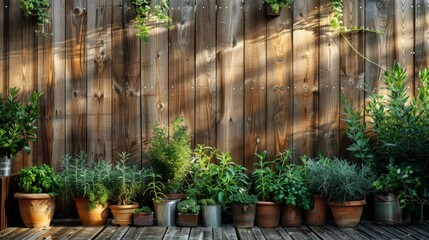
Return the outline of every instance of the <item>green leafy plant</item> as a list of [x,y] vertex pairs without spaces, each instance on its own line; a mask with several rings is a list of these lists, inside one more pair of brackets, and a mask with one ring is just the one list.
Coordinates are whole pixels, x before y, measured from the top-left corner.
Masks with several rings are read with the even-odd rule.
[[18,188],[25,193],[48,193],[54,196],[58,194],[60,190],[60,185],[58,177],[52,168],[45,164],[41,164],[43,165],[38,165],[26,168],[21,169],[18,174],[19,179],[18,182]]
[[180,201],[177,205],[177,209],[179,213],[191,213],[198,214],[201,208],[197,203],[198,202],[194,199],[188,199]]
[[103,206],[108,200],[111,194],[111,191],[109,185],[110,178],[112,177],[112,168],[111,164],[105,161],[96,161],[92,163],[89,161],[85,152],[77,153],[74,158],[70,155],[65,155],[62,164],[63,171],[58,175],[64,192],[70,194],[74,197],[87,197],[89,200],[89,208],[90,210],[95,208],[97,204]]
[[148,170],[146,176],[147,174],[148,179],[149,179],[147,187],[144,193],[144,194],[149,193],[155,202],[159,202],[163,199],[166,198],[165,193],[164,195],[163,191],[165,187],[164,184],[160,181],[161,177],[160,175],[151,170]]
[[256,196],[248,193],[249,192],[241,192],[231,195],[229,199],[231,204],[244,205],[254,205],[256,204],[258,200]]
[[293,0],[265,0],[266,3],[271,9],[274,13],[278,13],[280,10],[282,8],[293,3]]
[[[371,192],[374,179],[374,175],[367,166],[363,165],[352,164],[345,160],[335,158],[333,159],[325,157],[323,161],[327,169],[326,174],[319,177],[320,185],[319,190],[322,196],[333,202],[341,202],[362,200],[365,199],[366,195]],[[307,161],[318,161],[316,159]]]
[[136,201],[136,197],[141,190],[145,187],[148,173],[149,172],[145,169],[140,170],[139,167],[134,164],[128,164],[129,154],[125,152],[121,152],[123,153],[119,153],[119,160],[114,167],[111,177],[110,185],[112,193],[110,198],[118,205],[127,205],[132,204]]
[[186,178],[190,168],[192,151],[191,146],[191,136],[188,128],[184,124],[183,118],[175,118],[172,123],[172,127],[173,131],[171,136],[169,139],[169,130],[167,126],[162,127],[159,123],[152,124],[152,130],[153,136],[150,142],[150,148],[147,154],[151,165],[155,172],[161,175],[162,180],[167,188],[166,191],[170,193],[176,193],[185,191]]
[[35,124],[40,116],[38,112],[40,104],[40,100],[43,95],[41,92],[33,92],[29,98],[27,104],[22,103],[18,98],[19,88],[9,88],[9,94],[4,98],[0,92],[0,99],[4,99],[0,105],[0,156],[7,156],[10,158],[14,156],[23,149],[28,154],[32,151],[29,142],[33,142],[37,140],[37,136],[36,132],[38,129]]
[[135,21],[134,28],[138,30],[137,37],[138,37],[145,42],[148,42],[150,34],[149,32],[150,28],[149,26],[151,21],[158,21],[163,22],[168,29],[173,28],[172,19],[169,17],[168,12],[169,0],[160,0],[156,1],[146,0],[132,0],[132,3],[135,9],[136,15],[137,15]]
[[49,23],[49,18],[46,12],[46,10],[50,8],[50,3],[46,0],[19,0],[18,2],[19,6],[23,11],[25,16],[35,15],[37,17],[37,21],[38,29],[35,29],[36,33],[40,33],[44,35],[45,36],[50,36],[53,34],[49,33],[45,32],[45,31],[44,27],[46,23]]
[[329,169],[330,171],[329,165],[331,160],[328,156],[320,155],[316,158],[312,159],[307,156],[302,156],[301,159],[304,165],[306,173],[306,179],[309,191],[312,193],[316,194],[320,194],[322,190],[323,186],[323,182],[321,181],[321,177],[326,175],[329,174]]
[[151,213],[154,211],[148,206],[143,206],[139,208],[134,211],[134,213]]
[[215,202],[217,201],[211,198],[207,198],[209,199],[200,199],[198,202],[199,204],[204,206],[211,205],[216,205],[217,203]]

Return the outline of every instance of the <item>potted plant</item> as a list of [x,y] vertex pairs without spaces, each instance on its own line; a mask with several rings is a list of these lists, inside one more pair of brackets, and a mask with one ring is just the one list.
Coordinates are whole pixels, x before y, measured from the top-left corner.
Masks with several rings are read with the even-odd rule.
[[9,94],[5,97],[0,92],[0,99],[2,99],[0,106],[0,176],[7,176],[11,174],[12,164],[12,158],[23,149],[28,154],[32,151],[29,143],[37,140],[37,127],[35,124],[39,117],[39,113],[38,112],[40,104],[40,100],[43,95],[41,92],[33,92],[26,104],[22,103],[18,98],[19,88],[9,88]]
[[58,193],[60,188],[58,177],[50,166],[44,164],[21,169],[18,174],[19,179],[18,182],[18,186],[21,192],[14,193],[14,197],[18,199],[19,208],[21,216],[26,227],[48,227],[53,217],[55,209],[55,197]]
[[45,0],[19,0],[18,3],[23,12],[26,17],[31,16],[35,16],[37,19],[37,24],[38,28],[34,31],[37,33],[41,33],[45,36],[49,36],[52,34],[50,33],[46,33],[44,28],[46,23],[49,23],[49,18],[46,12],[50,7],[49,1]]
[[241,228],[250,228],[254,226],[254,224],[256,209],[257,197],[248,193],[247,191],[242,191],[244,192],[237,193],[230,196],[230,201],[232,205],[232,214],[234,223],[236,227]]
[[191,136],[188,128],[182,123],[184,122],[183,118],[175,118],[172,123],[172,134],[169,138],[169,128],[166,126],[162,126],[158,123],[152,124],[152,132],[153,136],[150,142],[150,147],[147,153],[150,163],[155,172],[161,175],[161,179],[166,187],[165,191],[170,194],[182,194],[178,196],[170,195],[170,198],[184,198],[185,187],[186,183],[186,178],[190,167],[192,150],[191,147]]
[[281,216],[281,225],[287,227],[300,226],[302,221],[302,216],[301,209],[306,210],[310,210],[312,203],[312,195],[308,188],[305,176],[305,170],[304,166],[291,163],[289,163],[289,160],[292,156],[292,151],[284,151],[277,156],[275,162],[279,168],[280,176],[280,188],[276,189],[276,193],[282,201],[284,203]]
[[331,160],[324,155],[320,155],[316,158],[311,158],[304,156],[301,159],[304,164],[306,173],[306,177],[309,190],[312,194],[313,203],[311,209],[305,211],[305,222],[307,225],[318,226],[325,225],[327,217],[327,202],[326,198],[321,195],[322,183],[320,180],[322,176],[326,175],[329,168],[327,167],[325,162]]
[[[344,95],[341,99],[345,105],[344,111],[346,115],[345,121],[347,125],[345,132],[351,143],[348,149],[356,158],[362,160],[379,178],[390,174],[389,164],[399,168],[401,172],[410,169],[414,177],[422,183],[413,187],[414,194],[397,195],[402,206],[412,211],[419,212],[422,219],[424,206],[429,205],[429,198],[427,194],[429,187],[429,167],[427,163],[428,155],[427,146],[429,146],[429,100],[429,70],[425,69],[419,72],[420,83],[414,95],[409,94],[407,78],[404,68],[395,60],[391,69],[385,72],[383,80],[387,87],[387,94],[383,95],[379,94],[374,90],[363,111],[353,108]],[[362,116],[365,116],[365,121],[362,121]]]
[[367,194],[371,192],[372,185],[374,180],[374,176],[368,167],[364,165],[359,166],[356,164],[349,163],[348,161],[336,158],[332,159],[327,158],[325,163],[328,168],[326,175],[320,176],[321,188],[320,190],[322,195],[328,199],[328,205],[330,206],[335,222],[338,227],[356,227],[359,223],[363,208],[366,203],[365,199]]
[[273,165],[273,161],[263,161],[266,156],[266,151],[263,151],[261,154],[255,153],[259,160],[255,164],[256,168],[252,173],[253,188],[253,192],[257,197],[258,201],[256,205],[256,213],[255,220],[257,225],[264,228],[271,228],[279,226],[280,220],[281,205],[280,203],[282,199],[276,195],[277,190],[281,187],[281,184],[279,174]]
[[112,192],[110,199],[114,202],[108,207],[110,208],[114,218],[114,223],[123,226],[127,226],[132,223],[132,214],[139,206],[135,199],[139,192],[143,189],[147,172],[145,168],[140,171],[139,167],[133,164],[128,164],[129,154],[124,152],[118,154],[120,158],[113,169],[110,180],[110,188]]
[[208,227],[221,227],[221,221],[222,217],[221,216],[221,204],[217,203],[213,198],[207,198],[205,199],[200,199],[198,202],[201,207],[202,218],[202,222],[203,226]]
[[146,206],[142,206],[134,211],[133,214],[133,224],[136,226],[151,226],[153,225],[154,213],[152,209],[150,207]]
[[149,41],[150,34],[149,29],[150,31],[150,22],[155,21],[162,21],[169,30],[173,27],[172,20],[169,16],[168,12],[169,2],[168,0],[160,0],[156,1],[146,0],[132,0],[132,4],[134,7],[136,14],[134,28],[138,31],[137,36],[138,37],[145,42]]
[[112,165],[105,161],[95,161],[91,164],[88,160],[86,152],[81,152],[73,158],[71,155],[65,155],[62,164],[63,171],[58,175],[64,192],[71,195],[75,201],[79,217],[83,226],[96,226],[105,225],[109,213],[108,206],[109,205],[108,200],[111,194],[109,183],[112,172]]
[[144,193],[148,192],[152,198],[153,203],[155,211],[155,214],[157,225],[162,226],[174,226],[176,221],[176,209],[179,199],[171,199],[167,198],[163,191],[165,189],[164,185],[160,180],[162,176],[158,174],[151,170],[148,175],[150,179],[147,187]]
[[280,10],[284,7],[293,3],[293,0],[265,0],[266,10],[267,15],[270,16],[279,16],[280,14]]
[[180,201],[177,205],[178,214],[177,218],[177,222],[176,222],[178,226],[189,227],[197,226],[198,224],[198,220],[199,214],[201,207],[196,203],[198,202],[194,199],[188,199]]

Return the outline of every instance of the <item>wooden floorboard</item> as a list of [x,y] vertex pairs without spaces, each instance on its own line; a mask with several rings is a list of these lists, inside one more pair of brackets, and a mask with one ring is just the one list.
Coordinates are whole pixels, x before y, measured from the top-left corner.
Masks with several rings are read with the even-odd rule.
[[306,240],[383,240],[387,239],[422,240],[429,240],[429,223],[417,223],[407,226],[383,226],[377,225],[369,221],[362,221],[357,228],[338,228],[332,223],[322,226],[307,226],[303,225],[296,227],[260,228],[256,226],[252,228],[236,228],[232,225],[224,225],[221,227],[163,227],[156,226],[142,227],[130,227],[106,226],[95,227],[73,226],[68,225],[64,226],[55,225],[47,228],[20,228],[14,227],[8,228],[0,232],[0,240],[25,240],[88,239],[104,240],[111,239],[136,240],[134,239],[151,240]]

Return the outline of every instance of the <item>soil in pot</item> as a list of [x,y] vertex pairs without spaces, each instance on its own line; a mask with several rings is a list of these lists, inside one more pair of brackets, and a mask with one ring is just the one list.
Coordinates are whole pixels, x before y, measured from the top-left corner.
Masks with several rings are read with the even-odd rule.
[[260,227],[267,228],[271,228],[279,226],[281,209],[281,204],[272,202],[268,202],[259,201],[256,205],[256,214],[255,218],[256,224]]
[[407,225],[411,223],[410,216],[409,212],[405,211],[404,209],[400,208],[400,204],[399,201],[394,193],[391,193],[386,196],[382,195],[376,195],[374,199],[374,213],[375,223],[381,225]]
[[233,221],[236,227],[239,228],[250,228],[254,226],[255,217],[256,211],[256,205],[232,205],[232,213]]
[[301,210],[299,207],[290,205],[284,205],[282,210],[281,219],[281,225],[285,227],[291,227],[300,226],[302,221],[302,215]]
[[366,203],[365,199],[360,201],[352,201],[337,203],[333,202],[329,202],[328,205],[330,206],[335,222],[338,227],[355,227],[359,224],[363,209],[363,208]]
[[326,225],[327,211],[327,200],[319,195],[313,194],[314,206],[312,209],[305,211],[305,222],[307,225],[316,226]]
[[133,213],[139,206],[139,204],[135,204],[131,205],[110,205],[109,208],[110,208],[114,218],[114,220],[113,224],[116,224],[122,226],[127,226],[133,223]]
[[80,219],[83,226],[101,226],[106,224],[106,221],[109,213],[108,208],[108,204],[107,201],[104,205],[96,204],[96,206],[94,209],[90,209],[89,206],[89,199],[87,198],[76,198],[75,200],[78,213]]
[[15,193],[14,197],[18,199],[19,208],[22,219],[26,227],[32,228],[33,227],[48,227],[53,217],[55,210],[55,198],[49,194],[45,193]]
[[178,213],[176,224],[179,226],[186,227],[193,227],[198,225],[198,222],[199,214],[187,213]]

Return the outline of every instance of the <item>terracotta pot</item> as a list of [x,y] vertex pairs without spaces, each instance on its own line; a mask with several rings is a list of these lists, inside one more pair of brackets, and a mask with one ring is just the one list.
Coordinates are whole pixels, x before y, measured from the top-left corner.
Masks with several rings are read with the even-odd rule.
[[237,228],[252,228],[254,225],[256,209],[256,205],[233,205],[231,206],[232,210],[233,222]]
[[336,203],[334,202],[329,202],[328,205],[330,206],[335,222],[338,227],[356,227],[359,223],[362,214],[363,208],[366,203],[365,199],[360,201],[352,201]]
[[186,199],[186,194],[182,193],[170,193],[166,194],[167,198],[171,200],[182,199]]
[[282,210],[281,219],[281,225],[285,227],[293,227],[300,226],[302,221],[302,215],[301,210],[299,207],[290,205],[284,205]]
[[305,222],[307,225],[318,226],[324,225],[326,224],[327,212],[327,200],[319,195],[315,194],[313,194],[313,198],[314,204],[313,208],[310,210],[305,211]]
[[187,213],[178,213],[176,223],[178,226],[187,227],[193,227],[198,225],[198,220],[199,214]]
[[106,221],[109,213],[108,208],[109,204],[106,202],[104,205],[96,204],[96,207],[94,209],[90,209],[89,206],[89,199],[85,197],[86,198],[75,198],[76,205],[79,217],[83,226],[101,226],[106,224]]
[[135,226],[149,226],[153,225],[154,213],[152,212],[148,213],[144,212],[141,212],[137,213],[133,213],[133,222]]
[[374,216],[376,224],[385,225],[407,225],[411,223],[410,216],[409,212],[401,208],[400,209],[400,204],[398,199],[396,195],[392,192],[387,195],[376,195],[374,198]]
[[32,228],[33,227],[48,227],[53,217],[55,210],[55,198],[49,194],[45,193],[15,193],[14,197],[18,199],[19,208],[21,216],[26,227]]
[[127,205],[110,205],[109,208],[110,208],[114,218],[114,224],[116,224],[122,226],[127,226],[133,223],[132,213],[139,207],[139,204],[135,203],[137,204]]
[[260,227],[267,228],[271,228],[279,226],[281,209],[281,204],[272,202],[268,202],[260,201],[256,203],[256,214],[255,218],[256,224]]

